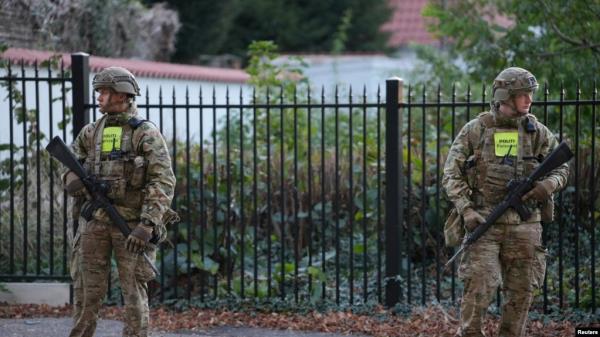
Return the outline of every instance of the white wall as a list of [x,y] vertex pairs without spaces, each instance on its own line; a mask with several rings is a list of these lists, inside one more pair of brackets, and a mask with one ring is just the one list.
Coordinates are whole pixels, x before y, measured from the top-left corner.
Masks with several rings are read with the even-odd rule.
[[[142,90],[142,96],[136,98],[137,104],[159,104],[159,91],[162,87],[163,104],[172,104],[174,91],[176,104],[185,104],[186,87],[189,91],[189,104],[199,104],[199,92],[201,87],[203,98],[203,104],[213,104],[213,88],[217,104],[225,104],[227,89],[230,93],[230,104],[238,104],[240,100],[240,89],[243,89],[244,103],[248,103],[252,92],[246,85],[234,83],[230,84],[183,80],[147,78],[137,78]],[[62,96],[60,84],[49,86],[47,81],[40,81],[36,86],[35,82],[26,82],[23,89],[23,82],[19,81],[16,85],[16,89],[21,92],[25,92],[26,106],[27,110],[36,109],[39,113],[40,129],[42,133],[46,135],[46,140],[41,141],[40,148],[44,147],[50,138],[50,134],[63,136],[63,131],[59,129],[58,125],[63,119],[62,99],[56,100]],[[8,96],[7,81],[1,81],[0,94],[0,144],[10,143],[10,124],[14,125],[12,141],[15,146],[21,146],[23,142],[23,124],[18,124],[13,105],[13,116],[11,121]],[[200,111],[197,107],[189,110],[190,137],[197,142],[199,138],[199,131]],[[186,112],[184,108],[177,108],[175,116],[175,122],[177,138],[182,140],[185,136]],[[172,139],[173,131],[173,109],[163,109],[163,122],[164,134],[168,139]],[[213,127],[213,115],[212,110],[203,110],[203,135],[205,139],[209,137]],[[72,101],[71,82],[65,82],[66,91],[65,100],[67,107],[72,107]],[[150,119],[159,126],[159,109],[149,109]],[[73,138],[71,134],[72,124],[68,122],[65,142],[70,143]],[[32,78],[35,74],[33,68],[25,68],[25,75]],[[90,119],[97,118],[102,114],[98,111],[90,111]],[[217,121],[225,114],[225,109],[218,109]],[[38,77],[48,77],[48,71],[39,71]],[[13,69],[13,76],[22,76],[20,69]],[[8,156],[8,151],[0,151],[0,160]],[[95,95],[90,87],[90,102],[95,102]],[[140,109],[141,116],[146,119],[146,109]],[[0,72],[0,77],[5,77],[7,72]],[[52,128],[50,124],[50,111],[52,111]],[[50,105],[50,94],[55,101]],[[27,122],[27,129],[33,125]],[[90,75],[90,85],[94,74]],[[148,94],[148,102],[146,102],[146,90]],[[53,78],[58,75],[53,73]]]
[[[382,102],[385,98],[385,79],[396,76],[407,79],[416,61],[414,53],[406,52],[396,58],[380,55],[303,56],[309,67],[303,70],[310,81],[313,92],[313,97],[317,100],[323,86],[329,99],[333,96],[336,84],[339,88],[341,102],[347,102],[347,93],[351,85],[355,103],[366,87],[369,102],[375,101],[378,86],[380,87]],[[243,89],[243,103],[249,103],[252,92],[249,86],[235,83],[231,84],[161,78],[138,78],[143,95],[137,98],[138,104],[159,104],[159,91],[162,87],[163,104],[173,104],[173,90],[176,104],[185,104],[186,87],[189,91],[189,104],[199,104],[199,92],[202,88],[203,104],[213,104],[213,88],[216,104],[225,104],[227,90],[229,89],[230,104],[238,104],[240,100],[240,89]],[[38,84],[39,98],[36,105],[36,86],[34,82],[26,82],[26,100],[28,109],[38,109],[40,113],[40,129],[49,138],[50,132],[50,113],[49,94],[50,90],[54,99],[61,96],[61,85],[54,85],[50,89],[47,83],[43,81]],[[23,125],[17,125],[15,116],[10,122],[9,113],[8,93],[4,85],[0,89],[0,144],[10,142],[9,125],[13,122],[13,143],[19,146],[23,144]],[[175,113],[175,125],[173,121],[173,109],[163,109],[163,129],[165,137],[172,140],[174,124],[178,140],[186,137],[186,110],[178,107]],[[194,108],[189,110],[189,133],[192,141],[198,141],[200,132],[200,109]],[[62,102],[58,100],[52,104],[53,124],[52,131],[54,135],[63,135],[57,125],[62,119]],[[202,111],[203,121],[203,136],[206,140],[213,129],[213,109],[206,109]],[[149,118],[159,126],[159,109],[149,109]],[[67,82],[66,105],[72,106],[71,82]],[[71,124],[68,123],[66,143],[72,142]],[[225,109],[217,109],[217,120],[221,120],[225,113]],[[35,71],[31,68],[26,68],[26,76],[33,77]],[[100,117],[100,113],[91,111],[91,119]],[[13,74],[21,76],[20,68],[14,67]],[[39,76],[48,77],[47,70],[40,70]],[[141,116],[146,118],[146,109],[140,109]],[[22,82],[18,82],[17,90],[23,91]],[[0,151],[0,159],[7,155],[7,151]],[[282,57],[277,62],[288,62],[286,57]],[[90,75],[90,84],[94,74]],[[146,91],[149,98],[146,102]],[[40,145],[45,146],[47,140]],[[1,77],[7,73],[0,73]]]
[[[159,94],[162,89],[162,105],[169,104],[186,105],[186,88],[188,93],[188,101],[190,105],[200,105],[200,90],[202,94],[202,105],[213,105],[213,90],[214,92],[214,101],[217,105],[226,103],[227,90],[229,93],[229,104],[240,104],[240,90],[242,90],[242,102],[248,104],[251,96],[251,90],[247,85],[241,84],[212,83],[206,82],[183,80],[146,78],[138,78],[142,96],[136,97],[137,105],[152,104],[159,104]],[[186,122],[187,114],[185,108],[175,108],[175,131],[177,138],[183,140],[186,136],[186,124],[188,124],[190,139],[197,142],[200,134],[200,108],[189,108],[189,123]],[[173,136],[173,108],[163,108],[163,134],[170,141]],[[213,109],[202,109],[203,138],[207,140],[213,128]],[[148,109],[140,108],[139,112],[142,118],[147,118],[148,114],[150,120],[160,127],[160,110],[156,108]],[[217,109],[217,122],[225,117],[225,109]],[[95,111],[96,119],[100,116],[100,111]]]
[[[311,55],[299,56],[309,65],[303,69],[311,84],[313,94],[320,94],[323,87],[327,97],[333,97],[336,84],[342,98],[347,100],[346,96],[351,85],[353,96],[362,95],[365,86],[369,100],[374,100],[377,94],[377,88],[380,87],[382,102],[385,98],[385,80],[391,77],[399,77],[407,81],[417,61],[416,55],[410,51],[405,51],[397,57],[390,57],[383,55]],[[286,56],[282,56],[275,62],[279,64],[286,63],[295,64]]]

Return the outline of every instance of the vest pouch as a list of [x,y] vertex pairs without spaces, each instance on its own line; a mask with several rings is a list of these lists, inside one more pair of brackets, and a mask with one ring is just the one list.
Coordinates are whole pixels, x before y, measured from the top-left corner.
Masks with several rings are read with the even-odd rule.
[[125,198],[125,194],[127,187],[127,183],[125,179],[125,161],[121,159],[117,160],[102,161],[100,165],[100,173],[99,178],[107,182],[110,185],[107,195],[110,199],[116,200]]
[[115,200],[115,204],[129,208],[137,209],[141,209],[144,201],[144,195],[142,190],[135,189],[131,188],[127,188],[125,192],[125,197],[122,199]]
[[118,179],[111,179],[113,180],[106,179],[106,182],[110,185],[107,195],[108,198],[114,200],[121,200],[125,199],[126,195],[127,187],[127,183],[125,179],[121,178],[116,178]]
[[486,174],[483,186],[481,186],[481,191],[487,204],[495,204],[502,201],[508,191],[507,184],[513,178],[515,170],[512,166],[500,164],[489,163],[487,165]]
[[129,183],[131,187],[136,188],[140,188],[144,185],[145,181],[146,167],[147,166],[146,161],[143,156],[136,156],[133,161],[133,168],[130,176]]
[[457,212],[456,208],[452,208],[448,216],[444,225],[444,233],[445,243],[447,247],[455,247],[461,244],[462,241],[465,234],[465,231],[462,218]]

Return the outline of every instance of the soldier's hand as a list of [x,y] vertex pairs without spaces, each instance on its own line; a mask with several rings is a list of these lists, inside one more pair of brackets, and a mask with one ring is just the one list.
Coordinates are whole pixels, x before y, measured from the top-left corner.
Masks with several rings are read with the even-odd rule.
[[557,186],[557,182],[553,179],[544,179],[546,180],[535,182],[534,187],[527,193],[522,197],[522,201],[526,201],[530,199],[537,200],[535,201],[541,202],[546,200],[550,198],[551,194],[556,190]]
[[485,222],[485,219],[476,211],[471,208],[468,208],[464,210],[462,215],[465,227],[470,231],[473,231],[476,227]]
[[143,252],[145,248],[147,243],[149,242],[152,237],[153,227],[142,223],[139,223],[133,230],[128,237],[126,243],[126,249],[133,253],[138,253]]
[[87,191],[81,179],[73,172],[69,171],[65,177],[65,189],[70,196],[75,197],[82,197],[87,195]]

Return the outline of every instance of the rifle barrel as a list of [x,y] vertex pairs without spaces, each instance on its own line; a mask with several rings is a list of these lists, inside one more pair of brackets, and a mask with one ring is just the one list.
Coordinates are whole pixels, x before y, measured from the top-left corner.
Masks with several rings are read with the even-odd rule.
[[463,242],[460,248],[448,261],[445,266],[446,268],[465,250],[480,238],[504,213],[510,207],[516,208],[521,201],[522,196],[526,193],[533,187],[533,183],[568,161],[574,156],[568,145],[563,140],[527,178],[512,188],[502,202],[495,207],[486,219],[484,223],[478,226]]
[[[80,178],[88,191],[96,200],[100,202],[101,206],[107,213],[112,222],[119,228],[125,238],[127,238],[131,232],[125,220],[115,207],[102,192],[97,192],[92,183],[88,178],[87,173],[79,161],[73,153],[59,136],[55,136],[46,147],[46,150],[55,158]],[[159,272],[145,252],[141,252],[144,259],[150,266],[158,277]]]

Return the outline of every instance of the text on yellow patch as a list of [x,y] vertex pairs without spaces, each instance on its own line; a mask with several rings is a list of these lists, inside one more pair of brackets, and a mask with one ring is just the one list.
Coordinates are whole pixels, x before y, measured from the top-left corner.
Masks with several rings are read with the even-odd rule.
[[103,131],[102,146],[102,152],[120,151],[121,145],[122,127],[105,127]]
[[495,150],[495,156],[516,156],[518,152],[518,132],[498,132],[494,134]]

